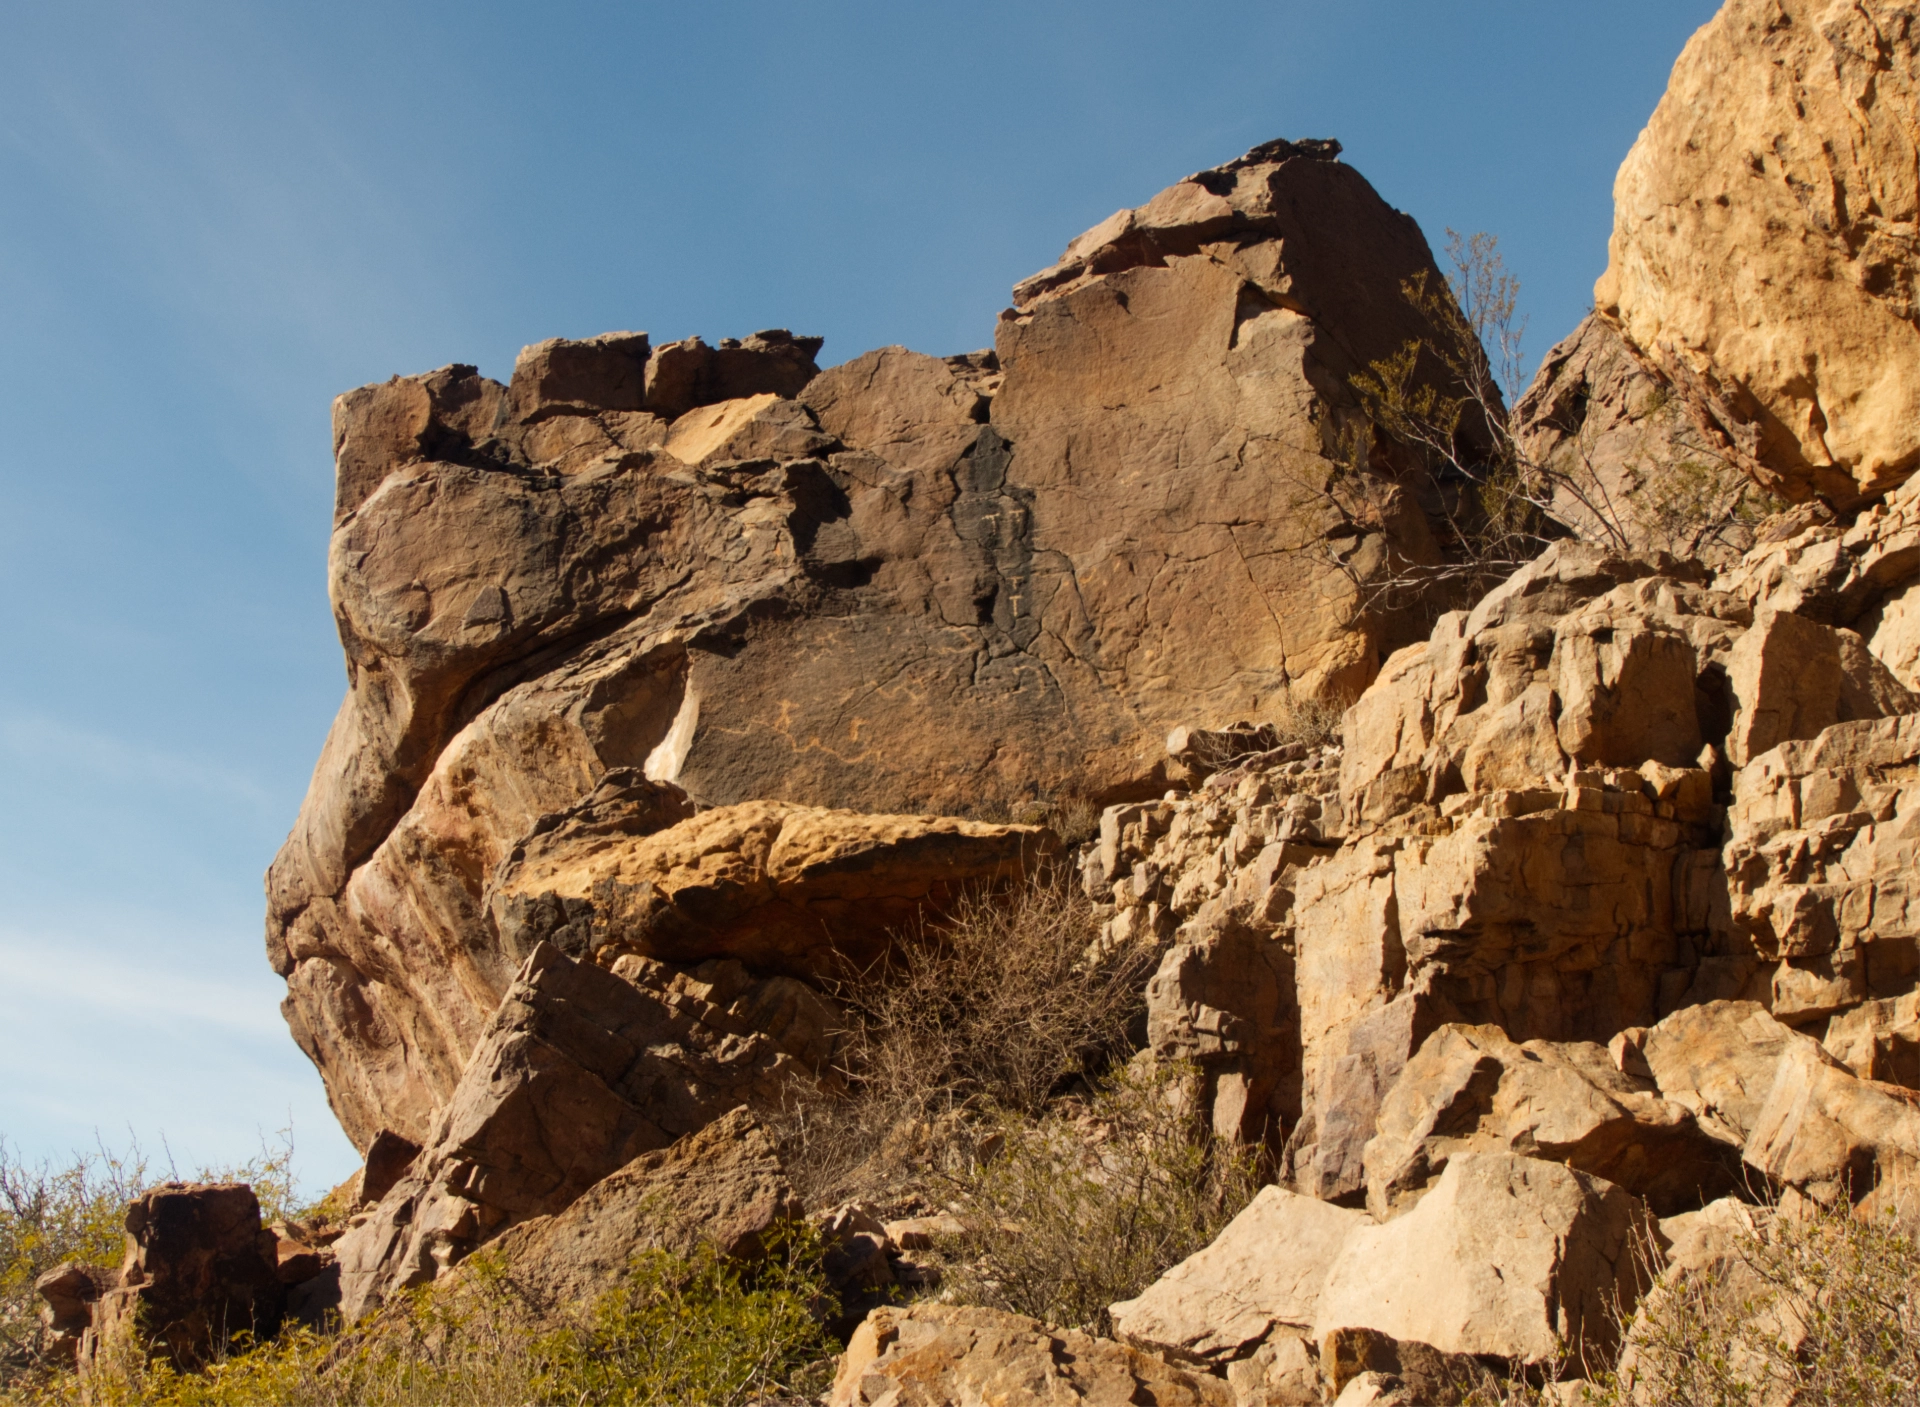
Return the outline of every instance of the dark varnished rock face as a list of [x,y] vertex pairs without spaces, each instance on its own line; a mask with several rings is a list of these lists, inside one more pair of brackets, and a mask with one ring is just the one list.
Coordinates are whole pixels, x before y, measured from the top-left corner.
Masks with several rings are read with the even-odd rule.
[[269,874],[268,951],[289,984],[288,1021],[323,1075],[347,1132],[363,1146],[382,1128],[422,1141],[526,951],[496,929],[490,884],[517,842],[621,768],[677,784],[702,808],[763,799],[872,812],[1004,815],[1035,803],[1151,797],[1167,788],[1166,730],[1270,714],[1290,696],[1352,694],[1371,680],[1392,630],[1363,611],[1352,582],[1386,553],[1432,554],[1419,510],[1337,539],[1320,493],[1335,467],[1329,448],[1354,415],[1346,377],[1424,331],[1400,287],[1434,266],[1422,234],[1322,144],[1271,145],[1117,215],[1074,242],[1060,265],[1021,285],[990,352],[943,360],[890,347],[816,373],[817,341],[775,331],[735,342],[653,345],[639,332],[528,347],[506,388],[460,366],[350,392],[334,406],[339,488],[329,578],[350,684],[298,822]]

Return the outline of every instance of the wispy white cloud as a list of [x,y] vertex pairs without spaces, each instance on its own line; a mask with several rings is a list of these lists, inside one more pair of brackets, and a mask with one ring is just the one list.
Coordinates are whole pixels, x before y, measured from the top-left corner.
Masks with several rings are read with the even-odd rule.
[[182,969],[178,944],[165,939],[147,953],[64,932],[0,928],[0,1136],[25,1157],[60,1159],[99,1140],[116,1149],[136,1140],[152,1155],[169,1146],[182,1168],[240,1164],[256,1154],[265,1135],[291,1124],[297,1135],[297,1169],[317,1191],[344,1176],[358,1159],[328,1111],[319,1079],[288,1035],[277,1010],[278,982],[262,968],[251,980],[196,975]]
[[82,1022],[110,1017],[121,1025],[140,1024],[193,1029],[202,1034],[213,1031],[253,1037],[285,1037],[285,1028],[274,1003],[269,983],[186,976],[158,962],[142,962],[127,954],[92,945],[74,945],[70,939],[41,939],[0,932],[0,1012],[12,1006],[18,1015],[31,1003],[41,1008],[58,1007]]
[[275,806],[282,800],[245,772],[207,760],[131,742],[124,739],[70,725],[41,713],[0,713],[0,754],[34,765],[52,764],[116,781],[200,792],[259,806]]

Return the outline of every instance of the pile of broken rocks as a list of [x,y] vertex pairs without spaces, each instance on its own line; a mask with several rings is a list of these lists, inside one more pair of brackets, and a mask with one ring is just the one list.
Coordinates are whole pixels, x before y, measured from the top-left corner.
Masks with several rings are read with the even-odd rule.
[[1620,1318],[1648,1288],[1648,1248],[1672,1278],[1707,1267],[1778,1201],[1913,1214],[1920,1187],[1920,976],[1910,898],[1920,802],[1920,701],[1882,660],[1910,658],[1903,606],[1920,550],[1920,482],[1841,526],[1783,517],[1727,572],[1564,542],[1390,661],[1346,716],[1342,742],[1230,755],[1193,791],[1109,809],[1078,862],[1085,890],[1107,912],[1105,943],[1158,942],[1165,953],[1148,989],[1151,1051],[1196,1065],[1216,1133],[1270,1146],[1279,1174],[1214,1242],[1111,1314],[1120,1343],[1099,1343],[975,1309],[932,1306],[878,1312],[852,1342],[833,1401],[851,1407],[937,1377],[956,1401],[1024,1371],[1062,1383],[1061,1401],[1095,1401],[1126,1373],[1158,1401],[1254,1404],[1453,1400],[1478,1365],[1577,1375],[1613,1366]]

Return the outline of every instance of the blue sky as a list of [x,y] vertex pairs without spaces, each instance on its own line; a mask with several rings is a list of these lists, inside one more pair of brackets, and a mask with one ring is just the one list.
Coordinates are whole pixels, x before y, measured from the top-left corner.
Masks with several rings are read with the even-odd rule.
[[0,1135],[31,1156],[163,1136],[181,1167],[243,1159],[289,1120],[311,1186],[336,1181],[355,1161],[276,1013],[279,985],[262,958],[260,875],[291,822],[344,680],[324,590],[331,396],[357,384],[464,360],[503,380],[523,343],[622,328],[712,339],[776,325],[827,337],[823,365],[890,342],[940,354],[985,346],[1010,287],[1111,211],[1273,136],[1334,136],[1389,201],[1416,216],[1437,248],[1445,226],[1499,233],[1531,318],[1530,359],[1574,326],[1604,265],[1612,180],[1686,38],[1716,7],[1702,0],[1146,4],[1131,0],[757,3],[184,3],[0,0],[0,639]]

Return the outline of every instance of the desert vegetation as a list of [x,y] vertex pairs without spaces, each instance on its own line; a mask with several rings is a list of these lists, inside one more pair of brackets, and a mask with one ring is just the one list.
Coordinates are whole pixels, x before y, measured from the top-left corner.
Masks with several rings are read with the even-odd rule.
[[688,1257],[655,1252],[636,1257],[624,1285],[560,1315],[538,1310],[512,1285],[498,1259],[483,1253],[470,1261],[456,1281],[411,1293],[369,1322],[342,1333],[294,1327],[264,1345],[239,1341],[203,1372],[180,1374],[167,1365],[121,1354],[80,1376],[49,1375],[17,1385],[4,1400],[34,1407],[380,1407],[494,1407],[498,1404],[577,1404],[582,1407],[726,1407],[819,1391],[831,1348],[820,1324],[819,1303],[831,1293],[821,1275],[818,1240],[799,1228],[751,1270],[725,1263],[708,1248]]
[[780,1122],[783,1152],[798,1190],[810,1205],[828,1205],[854,1196],[883,1198],[917,1181],[963,1173],[1004,1140],[1005,1122],[1038,1116],[1053,1097],[1076,1088],[1084,1091],[1138,1041],[1145,1014],[1143,990],[1153,956],[1139,949],[1094,954],[1098,927],[1091,907],[1056,870],[1009,894],[968,892],[946,913],[904,936],[886,967],[846,973],[834,988],[844,1019],[836,1071],[846,1093],[794,1098]]
[[[804,1205],[941,1206],[963,1227],[931,1250],[942,1300],[1009,1309],[1055,1325],[1110,1332],[1105,1305],[1136,1292],[1211,1239],[1258,1188],[1255,1156],[1208,1133],[1191,1100],[1192,1069],[1138,1058],[1151,953],[1100,950],[1089,904],[1054,872],[1009,892],[973,891],[903,940],[892,963],[842,980],[837,1094],[793,1101],[772,1123]],[[830,1378],[837,1297],[824,1269],[825,1245],[811,1222],[789,1223],[764,1258],[743,1266],[705,1245],[692,1254],[643,1253],[616,1289],[582,1305],[536,1305],[486,1250],[466,1260],[455,1278],[413,1291],[356,1326],[289,1327],[266,1344],[239,1337],[202,1373],[122,1354],[77,1377],[36,1359],[35,1277],[64,1260],[118,1264],[125,1204],[165,1176],[142,1155],[100,1151],[59,1167],[0,1160],[0,1249],[6,1253],[3,1312],[14,1382],[3,1400],[38,1406],[155,1403],[186,1407],[304,1404],[725,1404],[814,1399]],[[202,1170],[198,1178],[252,1181],[268,1217],[311,1224],[329,1209],[296,1205],[291,1144],[284,1141],[244,1168]]]

